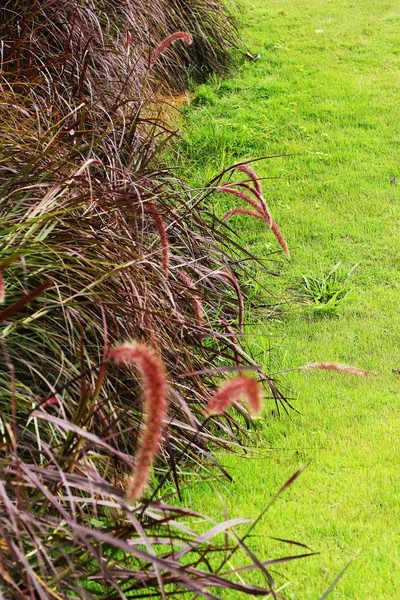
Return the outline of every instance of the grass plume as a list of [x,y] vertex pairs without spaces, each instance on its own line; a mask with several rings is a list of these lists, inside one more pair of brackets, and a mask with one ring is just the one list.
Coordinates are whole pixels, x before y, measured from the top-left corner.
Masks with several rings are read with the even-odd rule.
[[219,415],[226,411],[234,402],[243,397],[247,400],[250,412],[253,416],[258,416],[262,408],[262,389],[259,383],[253,378],[243,375],[239,375],[223,384],[211,398],[206,410],[206,414],[211,415]]
[[157,47],[154,51],[150,59],[150,65],[152,65],[157,61],[161,54],[162,54],[167,50],[169,46],[179,40],[184,42],[189,45],[193,43],[192,36],[188,32],[184,31],[180,31],[173,33],[163,40]]
[[356,367],[346,365],[338,363],[328,363],[318,362],[316,363],[312,363],[302,366],[301,369],[312,370],[324,370],[337,372],[341,372],[354,375],[361,376],[371,376],[376,377],[377,373],[364,370],[360,369]]
[[127,502],[134,502],[140,499],[143,495],[150,475],[151,467],[154,461],[162,434],[163,421],[166,415],[167,407],[167,385],[164,367],[162,362],[155,352],[143,344],[128,342],[117,346],[109,350],[108,358],[117,364],[133,365],[139,369],[142,376],[144,393],[144,400],[146,407],[146,415],[143,434],[137,456],[135,468],[126,491]]

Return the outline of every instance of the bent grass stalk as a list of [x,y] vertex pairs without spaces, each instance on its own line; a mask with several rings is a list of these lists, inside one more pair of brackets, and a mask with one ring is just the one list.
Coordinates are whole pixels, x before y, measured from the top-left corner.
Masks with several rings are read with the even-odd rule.
[[236,364],[237,366],[241,366],[241,362],[240,357],[238,350],[238,340],[235,332],[228,322],[222,320],[221,323],[229,334],[230,338],[233,348],[235,359]]
[[145,426],[135,467],[132,473],[126,492],[126,500],[131,503],[141,499],[146,488],[149,479],[151,468],[158,450],[159,443],[162,436],[163,421],[167,410],[167,382],[163,363],[159,357],[154,351],[143,344],[135,342],[127,342],[116,346],[109,351],[108,358],[118,365],[124,364],[136,366],[142,374],[146,413]]
[[236,279],[229,273],[222,271],[218,271],[214,274],[226,278],[232,285],[235,289],[238,301],[238,321],[239,329],[242,333],[243,330],[244,314],[244,306],[243,297],[241,292],[240,287]]

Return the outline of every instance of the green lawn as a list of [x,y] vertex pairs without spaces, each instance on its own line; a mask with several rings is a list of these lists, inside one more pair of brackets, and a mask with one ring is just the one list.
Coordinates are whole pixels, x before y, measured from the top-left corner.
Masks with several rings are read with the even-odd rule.
[[[285,373],[280,380],[293,391],[299,413],[274,419],[266,407],[259,452],[249,458],[221,457],[234,477],[234,484],[215,482],[212,489],[203,484],[186,492],[187,501],[200,510],[219,517],[224,513],[218,494],[223,496],[229,516],[256,516],[283,482],[300,466],[312,462],[296,483],[276,503],[258,527],[251,546],[264,558],[285,553],[268,536],[296,539],[306,543],[321,554],[278,569],[290,582],[284,592],[287,598],[317,599],[346,563],[356,555],[352,565],[333,593],[334,599],[399,599],[400,573],[400,377],[391,371],[400,368],[399,285],[400,259],[400,5],[398,0],[248,0],[245,4],[243,37],[253,55],[260,52],[259,62],[246,62],[235,76],[199,87],[186,113],[181,153],[194,181],[205,180],[237,160],[269,155],[288,155],[258,163],[258,174],[270,178],[262,184],[272,212],[288,241],[292,257],[279,263],[282,275],[274,289],[280,297],[292,298],[281,321],[265,322],[262,332],[276,336],[274,358],[268,358],[269,338],[261,337],[255,342],[264,352],[267,369],[289,369],[313,360],[347,363],[378,372],[377,379],[317,371]],[[360,262],[352,293],[339,307],[337,317],[320,317],[294,299],[303,274],[330,269],[340,260],[345,270]],[[251,250],[261,256],[278,246],[263,223],[247,217],[236,217],[230,222]],[[215,195],[216,209],[220,214],[234,203],[227,196]]]

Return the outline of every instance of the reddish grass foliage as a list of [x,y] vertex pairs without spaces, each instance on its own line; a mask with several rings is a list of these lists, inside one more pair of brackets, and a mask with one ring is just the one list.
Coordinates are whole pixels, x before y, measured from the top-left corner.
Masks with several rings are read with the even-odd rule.
[[148,200],[144,205],[144,210],[150,215],[153,220],[158,232],[160,239],[162,251],[162,259],[163,273],[165,278],[168,278],[169,268],[169,245],[164,221],[159,211],[153,203]]
[[236,334],[232,327],[227,322],[223,321],[221,321],[221,323],[229,334],[230,342],[232,343],[234,352],[235,362],[237,366],[241,365],[240,355],[238,350],[239,342],[238,344],[238,339]]
[[4,303],[5,301],[5,285],[4,280],[3,273],[4,272],[0,271],[0,303]]
[[241,332],[243,331],[244,315],[244,303],[243,298],[240,287],[235,277],[229,273],[222,271],[217,271],[214,275],[226,278],[232,285],[236,293],[238,301],[238,325]]
[[[251,352],[219,331],[242,317],[241,274],[250,279],[250,255],[231,240],[225,228],[216,229],[214,217],[201,208],[208,191],[192,192],[163,162],[162,153],[172,134],[153,95],[162,80],[173,86],[180,80],[190,56],[199,70],[210,57],[209,69],[223,67],[223,37],[231,28],[219,3],[196,0],[183,7],[178,0],[160,0],[150,5],[142,2],[13,0],[0,6],[0,32],[2,53],[0,143],[0,203],[2,224],[0,272],[8,284],[0,316],[2,331],[0,405],[0,589],[6,598],[114,598],[172,596],[185,592],[216,598],[209,588],[228,588],[248,594],[271,594],[271,589],[232,581],[229,576],[208,572],[215,559],[232,545],[229,538],[212,544],[213,530],[206,539],[178,521],[195,515],[170,505],[171,484],[178,492],[182,461],[194,461],[206,470],[212,464],[228,475],[211,454],[211,446],[240,449],[249,419],[238,403],[226,418],[202,425],[205,405],[220,379],[220,371],[238,363],[256,368]],[[167,473],[168,487],[153,492],[153,500],[133,509],[120,488],[132,472],[127,498],[133,501],[142,495],[157,449],[159,458],[153,464],[155,482]],[[190,32],[194,44],[168,46],[149,72],[149,58],[160,43],[179,29]],[[285,408],[285,400],[270,376],[259,372],[274,401]],[[166,388],[163,364],[169,378],[169,417],[165,421]],[[213,277],[218,272],[230,274],[230,286],[220,277]],[[132,363],[140,370],[144,386],[136,378]],[[132,345],[119,345],[122,339],[140,340]],[[229,529],[229,522],[218,525],[218,533]],[[146,410],[139,400],[143,386]],[[152,344],[158,356],[146,346]]]
[[185,293],[187,296],[189,301],[192,305],[196,323],[200,327],[204,327],[204,321],[203,316],[204,308],[196,285],[192,279],[185,273],[179,270],[177,273],[178,276],[186,286]]

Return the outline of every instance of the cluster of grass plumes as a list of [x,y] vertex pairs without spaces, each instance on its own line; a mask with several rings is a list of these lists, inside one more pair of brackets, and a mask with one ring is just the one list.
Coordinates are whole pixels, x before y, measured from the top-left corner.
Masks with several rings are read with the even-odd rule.
[[289,259],[290,253],[286,241],[277,224],[272,217],[266,201],[263,195],[259,178],[254,170],[246,163],[240,163],[229,169],[230,175],[237,171],[244,173],[250,179],[237,181],[229,181],[224,183],[220,183],[221,175],[216,178],[217,184],[216,189],[218,192],[230,194],[236,197],[250,205],[252,209],[237,207],[233,208],[224,215],[223,220],[229,219],[236,215],[241,214],[263,220],[268,226],[286,255]]
[[[229,587],[249,593],[268,594],[268,589],[253,588],[201,570],[212,552],[222,547],[178,524],[185,512],[153,501],[135,509],[125,504],[123,488],[137,458],[149,471],[162,436],[154,482],[167,473],[179,494],[179,460],[191,458],[203,467],[217,463],[210,453],[210,442],[231,448],[240,443],[240,433],[249,414],[231,397],[236,412],[204,422],[204,411],[223,370],[257,366],[235,337],[243,323],[246,297],[240,290],[240,275],[251,256],[229,240],[212,215],[200,209],[204,191],[191,192],[160,160],[160,153],[171,135],[151,97],[152,84],[161,68],[174,80],[166,57],[192,38],[184,23],[172,22],[173,11],[151,6],[154,19],[160,11],[177,34],[171,36],[161,27],[149,46],[145,42],[150,29],[140,27],[150,11],[136,3],[12,2],[1,8],[0,30],[2,46],[0,146],[0,324],[1,328],[0,425],[0,580],[7,596],[21,598],[114,597],[172,595],[180,588],[211,598],[208,587]],[[165,366],[168,380],[168,418],[159,418],[149,439],[141,433],[145,424],[140,377],[115,345],[127,338],[149,343]],[[258,372],[276,403],[285,403],[282,396],[268,375]],[[142,372],[145,391],[156,385],[136,355],[136,364]],[[134,478],[131,500],[140,496],[147,482]]]

